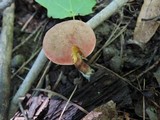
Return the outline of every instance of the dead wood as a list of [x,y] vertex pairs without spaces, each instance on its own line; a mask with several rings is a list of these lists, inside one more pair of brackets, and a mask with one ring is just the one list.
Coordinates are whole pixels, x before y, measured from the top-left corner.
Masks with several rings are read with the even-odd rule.
[[12,4],[12,5],[4,10],[3,14],[3,18],[2,22],[3,22],[1,34],[0,39],[0,89],[1,87],[0,94],[0,120],[6,120],[7,116],[7,111],[9,103],[10,91],[10,70],[11,56],[12,50],[13,38],[13,34],[14,16],[14,4]]

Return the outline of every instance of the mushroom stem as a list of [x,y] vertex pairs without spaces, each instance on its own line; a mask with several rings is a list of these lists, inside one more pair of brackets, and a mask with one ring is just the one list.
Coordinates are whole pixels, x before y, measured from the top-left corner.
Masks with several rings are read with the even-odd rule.
[[75,45],[73,45],[72,48],[72,59],[75,66],[87,80],[90,81],[90,79],[91,75],[95,72],[94,71],[87,63],[85,63],[83,59],[87,59],[85,57],[79,48],[80,47],[78,47]]

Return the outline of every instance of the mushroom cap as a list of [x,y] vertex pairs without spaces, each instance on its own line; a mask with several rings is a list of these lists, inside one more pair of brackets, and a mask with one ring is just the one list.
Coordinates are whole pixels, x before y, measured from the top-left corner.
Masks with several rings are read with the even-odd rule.
[[96,38],[94,32],[91,28],[90,26],[83,22],[78,20],[70,20],[68,21],[62,22],[58,24],[57,24],[50,29],[49,29],[45,35],[43,42],[43,48],[44,52],[48,59],[57,64],[64,65],[71,65],[75,63],[73,63],[72,54],[72,48],[74,45],[78,47],[81,51],[83,53],[84,57],[86,57],[91,54],[95,47],[96,42]]

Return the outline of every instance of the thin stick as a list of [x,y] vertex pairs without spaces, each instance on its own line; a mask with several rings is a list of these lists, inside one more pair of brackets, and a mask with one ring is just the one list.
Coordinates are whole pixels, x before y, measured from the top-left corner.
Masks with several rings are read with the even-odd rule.
[[72,93],[66,103],[64,107],[58,120],[61,120],[64,113],[69,103],[75,92],[77,88],[77,85],[76,85]]
[[14,48],[13,49],[12,53],[13,52],[14,52],[18,49],[28,41],[35,35],[42,25],[43,25],[44,21],[40,24],[39,25],[39,26],[35,29],[33,33],[31,34],[24,40],[18,45]]
[[38,40],[39,36],[43,35],[42,34],[43,28],[41,28],[37,33],[35,36],[33,41],[36,42]]
[[89,64],[93,63],[93,62],[97,57],[103,49],[105,44],[107,44],[109,40],[110,42],[111,40],[115,34],[118,30],[121,24],[120,22],[117,27],[116,25],[115,31],[114,29],[111,35],[110,35],[108,39],[102,47],[93,55],[89,61]]
[[25,28],[26,30],[26,28],[31,21],[33,19],[37,12],[34,12],[27,21],[23,26],[21,30],[22,33],[24,30]]
[[[43,84],[44,80],[44,78],[50,67],[52,63],[53,62],[49,61],[46,68],[45,69],[36,87],[37,88],[41,88]],[[33,92],[33,96],[35,96],[39,93],[38,92],[37,90],[34,94]]]
[[122,6],[128,2],[128,0],[113,0],[112,2],[101,11],[86,23],[90,26],[90,27],[94,29],[95,28],[103,22],[108,18],[114,13],[119,10]]
[[20,110],[22,113],[25,120],[29,120],[26,114],[20,101],[18,103]]
[[[117,38],[125,31],[129,23],[128,21],[128,24],[126,24],[120,32],[113,38],[112,39],[112,34],[110,37],[105,43],[95,54],[90,60],[89,63],[92,63],[94,60],[102,50],[113,42],[115,42],[113,41],[117,39],[115,38]],[[116,29],[117,31],[117,28],[120,28],[118,26]],[[113,36],[115,32],[114,30],[113,34]],[[117,25],[119,26],[121,24]]]
[[113,43],[115,39],[116,40],[122,33],[126,31],[127,27],[129,24],[131,22],[128,22],[128,24],[126,24],[118,34],[117,33],[115,37],[114,35],[114,38],[109,41],[106,42],[102,47],[102,49],[106,47],[112,43],[112,41]]
[[122,33],[120,37],[121,41],[120,39],[121,43],[120,56],[122,62],[123,57],[124,47],[125,40],[124,42],[124,35]]
[[137,70],[141,68],[143,66],[140,66],[130,71],[123,75],[123,77],[125,77],[133,73]]
[[24,81],[24,78],[20,77],[22,76],[16,75],[16,77],[23,81]]
[[149,71],[156,67],[156,65],[157,67],[160,62],[160,57],[156,62],[147,69],[137,76],[137,78],[139,78]]
[[[143,95],[143,120],[145,120],[145,97]],[[145,90],[145,78],[143,81],[143,90]]]
[[62,78],[63,72],[61,71],[56,82],[53,87],[53,90],[55,90],[61,79]]
[[131,83],[128,79],[124,78],[118,74],[107,68],[99,64],[96,64],[96,65],[101,67],[108,71],[109,72],[122,80],[127,83],[132,87],[134,88],[141,93],[141,90],[139,89]]

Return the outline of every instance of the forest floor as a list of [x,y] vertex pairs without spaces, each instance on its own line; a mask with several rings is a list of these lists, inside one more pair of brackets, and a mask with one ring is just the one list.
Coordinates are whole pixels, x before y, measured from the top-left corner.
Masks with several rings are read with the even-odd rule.
[[[32,86],[25,99],[22,103],[24,111],[28,110],[28,118],[51,120],[55,120],[58,119],[68,99],[78,83],[78,87],[76,90],[63,115],[63,120],[80,120],[85,116],[87,111],[95,112],[95,116],[99,114],[94,111],[98,111],[106,115],[98,119],[107,120],[111,120],[115,119],[124,120],[139,120],[144,119],[149,120],[158,120],[160,117],[160,53],[160,30],[158,29],[147,43],[142,47],[130,41],[133,40],[133,36],[136,25],[137,19],[144,1],[141,0],[128,3],[116,13],[106,20],[94,30],[97,40],[96,47],[91,55],[87,58],[90,65],[95,71],[89,82],[82,76],[74,66],[57,65],[48,61],[44,69]],[[46,9],[45,9],[32,0],[16,0],[14,31],[14,38],[12,58],[12,83],[15,87],[12,87],[12,94],[14,95],[32,66],[42,46],[43,37],[48,29],[60,22],[72,19],[73,18],[59,19],[47,18]],[[102,0],[94,9],[94,13],[86,16],[79,16],[75,18],[86,22],[107,5],[107,2]],[[40,87],[45,91],[38,92],[32,91],[36,87],[38,83],[43,85]],[[23,113],[19,110],[15,116],[15,120],[23,116]],[[107,46],[97,54],[97,52],[105,43]],[[97,108],[100,104],[102,108]],[[55,92],[48,93],[53,90]],[[90,118],[89,120],[94,120]],[[83,119],[87,120],[87,118]]]

